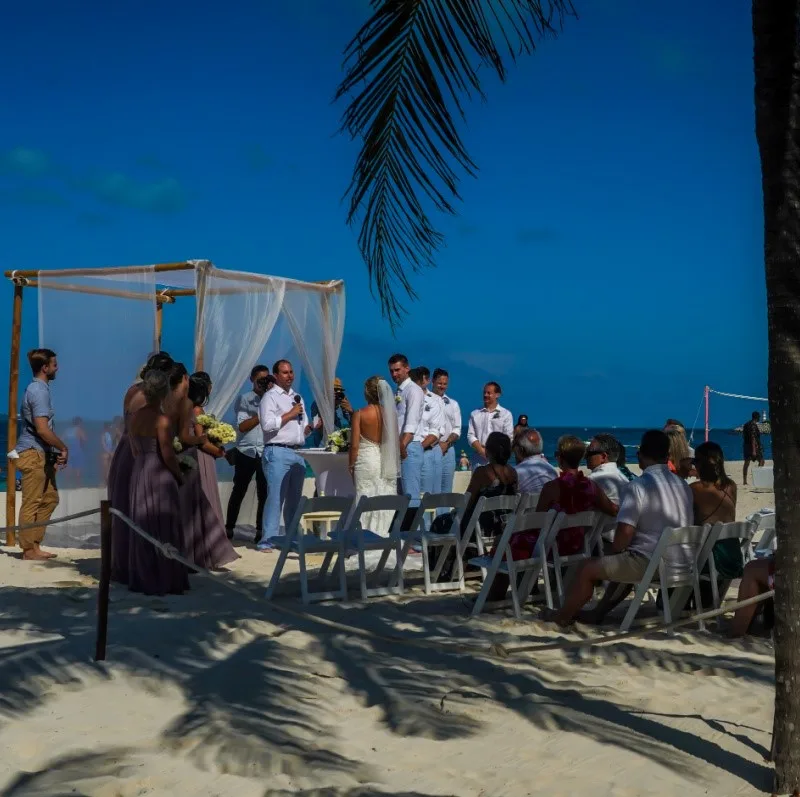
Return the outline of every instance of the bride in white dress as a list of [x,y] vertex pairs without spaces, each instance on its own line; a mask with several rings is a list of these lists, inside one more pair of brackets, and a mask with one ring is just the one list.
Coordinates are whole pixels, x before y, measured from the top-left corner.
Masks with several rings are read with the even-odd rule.
[[[351,421],[350,467],[354,480],[357,496],[397,495],[397,480],[400,469],[399,442],[397,431],[397,416],[393,391],[385,380],[376,375],[366,380],[364,392],[367,405],[353,414]],[[382,511],[369,513],[362,516],[361,525],[365,529],[387,536],[392,522],[392,512]]]

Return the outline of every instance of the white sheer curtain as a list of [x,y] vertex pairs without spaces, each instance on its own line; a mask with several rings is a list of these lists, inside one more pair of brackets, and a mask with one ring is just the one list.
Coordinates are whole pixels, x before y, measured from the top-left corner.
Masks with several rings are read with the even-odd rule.
[[[156,348],[156,314],[155,279],[153,265],[121,269],[77,269],[49,274],[42,270],[37,277],[39,346],[54,350],[58,357],[59,371],[51,386],[56,432],[70,448],[69,464],[58,476],[60,502],[53,518],[97,507],[105,492],[105,470],[109,460],[104,446],[115,431],[115,420],[121,417],[123,396],[147,358]],[[97,544],[97,517],[90,517],[52,526],[47,531],[46,544],[82,547]],[[28,371],[23,353],[21,373]],[[27,380],[23,377],[19,388],[24,389]]]
[[283,303],[283,313],[291,330],[295,345],[303,366],[304,372],[318,406],[326,434],[333,432],[335,412],[333,385],[343,338],[345,310],[345,295],[343,281],[336,281],[321,285],[313,285],[287,280],[286,290]]
[[203,368],[211,377],[214,386],[206,411],[220,417],[227,411],[261,355],[276,323],[284,301],[285,280],[272,277],[211,268],[197,270],[198,286],[195,344],[196,356],[202,354]]

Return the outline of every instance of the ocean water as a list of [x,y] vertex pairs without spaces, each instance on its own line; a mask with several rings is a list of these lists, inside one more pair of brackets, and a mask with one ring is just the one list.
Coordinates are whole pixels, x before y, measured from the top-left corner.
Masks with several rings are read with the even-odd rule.
[[[103,422],[84,421],[84,426],[89,441],[81,456],[73,456],[74,463],[61,474],[60,487],[80,486],[99,486],[101,482],[101,437],[103,430]],[[543,437],[545,454],[554,465],[554,454],[559,437],[568,433],[586,441],[596,434],[603,432],[613,433],[625,447],[628,461],[636,464],[636,450],[645,428],[603,427],[580,427],[537,427]],[[711,430],[710,439],[722,446],[727,461],[742,460],[742,436],[727,430]],[[224,459],[217,462],[217,470],[220,481],[228,481],[232,479],[233,470]],[[456,447],[457,460],[463,450],[469,455],[473,452],[467,442],[467,431],[465,426]],[[6,418],[0,415],[0,450],[7,451]],[[0,462],[0,490],[6,490],[6,461],[4,457]],[[761,437],[766,459],[771,458],[771,437],[766,435]],[[696,446],[703,441],[703,429],[695,432],[692,444]],[[314,475],[307,466],[307,475]],[[63,432],[66,427],[62,425],[58,428]]]

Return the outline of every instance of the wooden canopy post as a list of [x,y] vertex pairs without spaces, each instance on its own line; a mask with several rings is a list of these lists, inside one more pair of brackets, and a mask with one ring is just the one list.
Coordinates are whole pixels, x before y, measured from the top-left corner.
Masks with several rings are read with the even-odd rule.
[[206,261],[199,266],[196,270],[196,293],[195,360],[194,371],[200,371],[204,370],[205,329],[205,302],[206,294],[207,274],[210,263]]
[[156,336],[156,343],[157,351],[161,351],[162,335],[163,312],[162,314],[163,303],[157,301],[156,304],[155,328]]
[[[19,365],[21,336],[23,285],[15,281],[13,299],[11,340],[9,370],[8,405],[7,440],[8,444],[7,450],[12,451],[17,441],[17,402],[19,383]],[[6,506],[6,527],[16,525],[16,469],[14,460],[8,460],[7,471]],[[16,534],[14,530],[8,530],[6,534],[6,545],[11,546],[16,545]]]

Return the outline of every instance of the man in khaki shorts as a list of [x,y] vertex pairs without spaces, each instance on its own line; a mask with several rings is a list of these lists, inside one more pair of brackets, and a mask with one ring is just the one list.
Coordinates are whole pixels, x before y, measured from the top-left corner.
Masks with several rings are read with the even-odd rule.
[[[21,526],[48,521],[59,502],[55,474],[57,469],[67,465],[68,448],[53,430],[54,413],[50,393],[50,384],[56,377],[58,366],[56,353],[48,349],[34,349],[27,354],[34,378],[26,389],[22,402],[21,411],[23,426],[15,449],[18,455],[16,466],[21,474],[22,498],[19,520]],[[23,551],[23,560],[41,560],[53,558],[54,554],[43,551],[40,546],[45,534],[45,526],[21,529],[19,536],[19,544]]]
[[617,590],[616,584],[637,584],[643,577],[649,561],[663,531],[667,528],[678,528],[691,525],[693,521],[693,506],[692,493],[687,483],[668,469],[669,439],[663,431],[651,430],[643,435],[638,453],[642,476],[629,484],[623,494],[617,520],[617,526],[610,555],[586,561],[580,567],[565,600],[564,607],[552,617],[561,626],[572,624],[581,608],[592,598],[595,583],[604,581],[613,582],[593,614],[597,622],[624,598],[629,590]]

